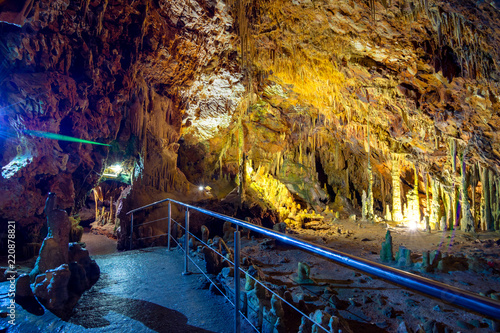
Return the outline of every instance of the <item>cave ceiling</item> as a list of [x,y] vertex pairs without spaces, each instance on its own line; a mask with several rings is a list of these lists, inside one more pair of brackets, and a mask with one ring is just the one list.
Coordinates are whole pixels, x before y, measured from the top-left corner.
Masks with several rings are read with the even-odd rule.
[[[49,191],[59,194],[61,208],[76,209],[99,180],[105,167],[121,159],[134,164],[135,186],[150,187],[159,193],[177,192],[193,196],[198,183],[242,177],[241,166],[250,175],[261,175],[262,184],[253,189],[268,197],[282,196],[278,204],[292,196],[315,208],[333,202],[361,206],[361,193],[370,186],[380,215],[391,201],[391,167],[396,159],[400,163],[403,190],[409,191],[414,185],[414,171],[427,188],[427,179],[448,187],[458,187],[462,163],[474,179],[475,169],[490,170],[496,178],[500,164],[499,109],[500,105],[499,68],[500,9],[498,2],[472,1],[399,0],[366,1],[358,0],[333,1],[283,0],[268,1],[164,0],[113,1],[33,0],[22,6],[8,7],[8,1],[0,3],[2,70],[0,80],[1,217],[35,225],[43,218],[43,204]],[[26,132],[36,130],[64,135],[111,145],[106,146],[54,140],[33,136]],[[266,185],[280,190],[280,195],[269,193]]]

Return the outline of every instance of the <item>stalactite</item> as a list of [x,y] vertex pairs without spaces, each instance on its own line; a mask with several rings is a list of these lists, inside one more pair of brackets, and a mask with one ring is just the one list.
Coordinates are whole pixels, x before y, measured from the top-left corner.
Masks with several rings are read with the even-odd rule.
[[474,223],[470,209],[470,205],[468,195],[467,171],[465,162],[467,153],[467,146],[463,152],[461,164],[461,184],[460,182],[461,199],[462,217],[460,221],[460,227],[462,231],[471,232],[475,232],[475,228]]
[[84,4],[83,13],[83,20],[85,20],[88,10],[90,2],[90,0],[83,0]]
[[144,48],[143,47],[144,36],[146,35],[147,31],[147,22],[149,7],[149,2],[146,2],[145,8],[142,14],[142,18],[141,33],[140,45],[140,49]]
[[402,221],[403,219],[401,200],[401,192],[400,169],[400,163],[396,155],[397,154],[393,154],[392,159],[392,166],[391,170],[392,182],[393,193],[392,198],[392,217],[394,221]]
[[456,140],[452,138],[450,144],[451,160],[452,164],[452,168],[454,175],[456,172],[456,161],[457,149]]
[[97,34],[98,36],[101,35],[103,25],[103,21],[106,9],[108,4],[108,0],[104,0],[101,4],[101,9],[98,15],[97,29]]
[[340,150],[340,146],[338,142],[336,142],[335,147],[335,169],[338,170],[340,169],[339,164],[340,154],[341,154]]

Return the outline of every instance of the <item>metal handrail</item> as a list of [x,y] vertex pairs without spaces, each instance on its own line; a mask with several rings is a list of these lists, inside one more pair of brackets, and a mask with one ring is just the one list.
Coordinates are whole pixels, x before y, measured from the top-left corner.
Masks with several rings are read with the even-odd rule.
[[235,218],[171,199],[167,198],[148,205],[137,208],[128,212],[127,215],[164,202],[169,201],[219,219],[232,223],[236,225],[259,233],[272,238],[334,261],[339,263],[411,289],[415,290],[445,301],[500,320],[500,303],[480,295],[441,283],[430,279],[361,258],[317,244],[306,241],[269,229],[258,226]]

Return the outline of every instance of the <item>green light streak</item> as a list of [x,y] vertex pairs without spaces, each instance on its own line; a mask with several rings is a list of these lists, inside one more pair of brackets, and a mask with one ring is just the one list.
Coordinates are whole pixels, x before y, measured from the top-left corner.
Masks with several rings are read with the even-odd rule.
[[112,145],[91,141],[77,138],[59,134],[40,131],[25,130],[24,133],[35,136],[45,138],[57,140],[75,142],[91,144],[98,145],[106,146],[110,146]]

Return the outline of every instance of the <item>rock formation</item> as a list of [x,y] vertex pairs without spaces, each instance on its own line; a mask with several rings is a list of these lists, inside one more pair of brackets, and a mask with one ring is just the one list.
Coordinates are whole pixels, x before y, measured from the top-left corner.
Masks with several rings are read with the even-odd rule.
[[57,208],[57,196],[53,193],[49,193],[46,203],[44,211],[47,216],[47,223],[48,233],[42,244],[39,255],[36,261],[35,266],[30,274],[30,279],[33,283],[37,275],[60,266],[64,264],[68,264],[68,251],[70,230],[71,226],[66,211]]
[[46,202],[45,211],[47,218],[48,234],[43,243],[34,267],[28,277],[24,275],[18,278],[17,285],[21,286],[15,297],[20,299],[22,306],[32,307],[38,304],[33,298],[33,293],[30,286],[32,282],[34,294],[40,303],[60,317],[65,318],[69,315],[82,294],[98,281],[100,270],[95,261],[90,258],[87,250],[83,249],[78,243],[69,243],[70,231],[71,226],[66,211],[57,208],[56,195],[50,192]]
[[382,244],[381,250],[380,253],[380,258],[381,262],[388,263],[394,261],[393,251],[392,246],[392,238],[391,234],[389,230],[387,230],[385,238],[385,240]]

